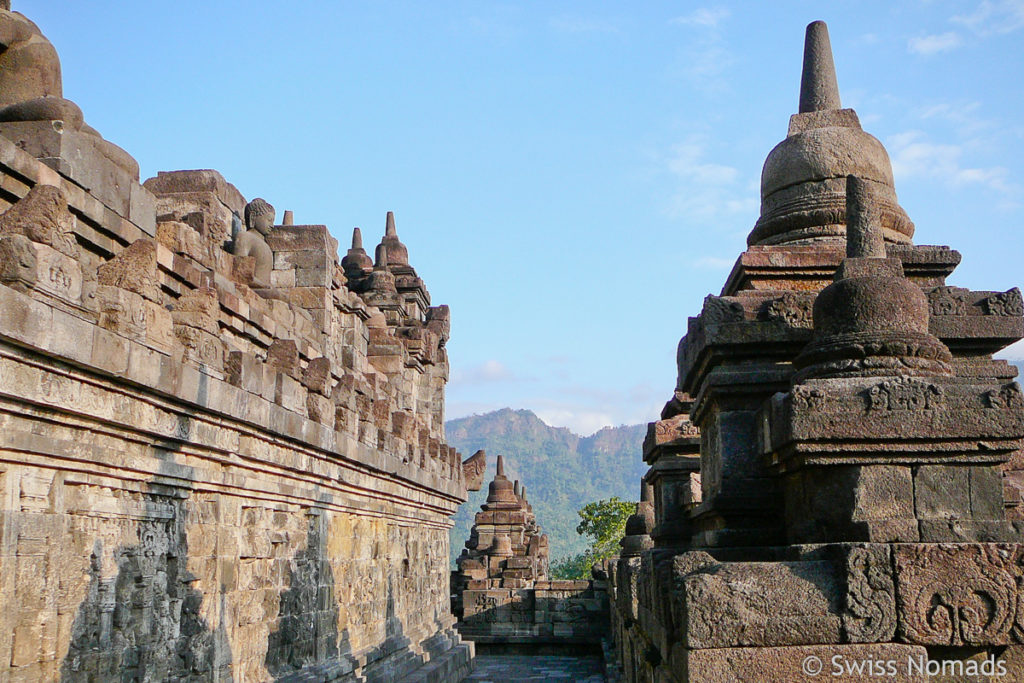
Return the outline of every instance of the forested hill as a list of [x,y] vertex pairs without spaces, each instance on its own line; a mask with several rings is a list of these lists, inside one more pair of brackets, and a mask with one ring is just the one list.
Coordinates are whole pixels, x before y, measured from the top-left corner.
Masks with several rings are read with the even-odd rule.
[[488,465],[483,490],[470,494],[470,499],[457,512],[451,538],[452,558],[457,557],[468,538],[474,515],[486,498],[488,483],[493,479],[497,454],[504,455],[506,476],[512,480],[519,479],[525,486],[539,524],[550,540],[552,561],[582,551],[586,546],[585,540],[576,533],[575,528],[579,520],[575,512],[589,502],[616,496],[624,500],[639,500],[640,479],[646,470],[640,452],[647,425],[628,425],[603,429],[590,436],[581,437],[564,428],[551,427],[529,410],[514,410],[506,408],[490,413],[451,420],[446,423],[447,442],[458,449],[465,458],[482,448],[487,451]]

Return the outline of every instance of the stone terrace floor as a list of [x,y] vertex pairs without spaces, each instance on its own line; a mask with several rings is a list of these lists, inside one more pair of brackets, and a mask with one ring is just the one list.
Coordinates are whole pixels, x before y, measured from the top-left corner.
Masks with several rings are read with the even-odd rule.
[[596,656],[509,655],[481,655],[476,657],[476,668],[470,676],[464,679],[462,683],[521,683],[539,681],[562,681],[566,683],[604,683],[605,679],[602,673],[602,660]]

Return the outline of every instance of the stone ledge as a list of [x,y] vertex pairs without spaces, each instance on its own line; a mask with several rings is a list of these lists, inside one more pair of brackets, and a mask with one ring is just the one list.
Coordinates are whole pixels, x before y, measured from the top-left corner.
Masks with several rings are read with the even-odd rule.
[[[465,499],[457,481],[445,479],[402,460],[399,456],[387,456],[347,435],[330,429],[299,414],[290,412],[278,405],[233,386],[224,381],[131,340],[126,340],[128,364],[123,374],[113,374],[96,366],[92,359],[93,342],[99,328],[0,284],[0,310],[4,311],[8,321],[0,336],[22,346],[51,355],[91,372],[106,376],[117,381],[127,381],[154,392],[261,429],[270,428],[276,441],[282,437],[328,453],[333,457],[350,460],[385,474],[395,476],[460,501]],[[57,334],[62,321],[76,324],[75,344],[66,344],[66,335]]]

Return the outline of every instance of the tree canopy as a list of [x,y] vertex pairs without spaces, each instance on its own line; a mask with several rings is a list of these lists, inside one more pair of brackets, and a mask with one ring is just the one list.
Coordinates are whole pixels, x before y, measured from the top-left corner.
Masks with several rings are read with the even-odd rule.
[[550,572],[553,577],[559,579],[580,579],[589,578],[591,566],[595,563],[617,554],[619,550],[619,541],[624,535],[626,521],[635,510],[636,503],[622,500],[615,496],[610,498],[588,503],[576,512],[581,520],[576,528],[577,533],[590,539],[590,546],[581,553],[570,556],[552,565]]

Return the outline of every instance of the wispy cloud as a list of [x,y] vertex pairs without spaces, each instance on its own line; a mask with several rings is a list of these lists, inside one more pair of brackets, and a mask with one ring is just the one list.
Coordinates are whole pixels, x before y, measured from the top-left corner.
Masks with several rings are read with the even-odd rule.
[[675,17],[669,21],[673,24],[714,28],[730,16],[729,10],[723,7],[699,8],[688,14]]
[[1008,181],[1009,171],[1004,167],[999,166],[985,167],[971,167],[963,164],[964,147],[954,144],[941,144],[930,142],[923,132],[914,130],[891,136],[888,140],[894,174],[899,178],[925,177],[940,180],[953,187],[975,184],[982,185],[1005,195],[1015,194],[1018,189]]
[[670,23],[691,29],[692,37],[686,44],[685,57],[682,62],[681,71],[686,78],[703,89],[713,91],[722,89],[724,81],[722,74],[737,61],[735,56],[724,41],[720,29],[731,14],[726,8],[712,7],[698,9],[688,14],[671,19]]
[[951,21],[967,28],[980,36],[987,36],[997,34],[1005,34],[1015,31],[1024,27],[1024,0],[983,0],[977,6],[973,12],[952,17]]
[[496,360],[488,360],[480,364],[455,372],[451,380],[452,384],[469,385],[514,381],[519,378],[503,364]]
[[553,408],[538,408],[535,412],[542,421],[551,426],[568,428],[575,433],[583,436],[590,435],[604,427],[615,426],[612,416],[608,413],[577,408]]
[[679,188],[674,194],[668,211],[671,216],[707,218],[718,215],[757,211],[758,202],[757,197],[746,192],[738,170],[731,166],[710,162],[704,159],[705,145],[695,137],[674,146],[666,162],[666,169],[679,180]]
[[619,27],[610,21],[592,18],[588,18],[570,15],[560,15],[549,20],[549,26],[557,32],[571,34],[598,34],[603,33],[608,34],[620,32]]
[[564,387],[555,394],[561,398],[537,398],[532,401],[531,407],[538,416],[549,425],[568,428],[579,435],[590,435],[602,428],[626,424],[646,423],[657,418],[664,403],[672,394],[673,378],[668,376],[663,387],[657,388],[644,384],[638,384],[623,390],[611,391],[604,388],[578,385]]
[[674,377],[667,373],[664,383],[657,386],[641,383],[626,387],[599,386],[578,382],[557,383],[546,387],[544,393],[531,392],[525,395],[505,396],[500,404],[495,402],[496,392],[491,391],[478,397],[466,397],[457,392],[449,394],[447,413],[449,419],[495,410],[505,407],[530,409],[549,425],[567,428],[582,436],[589,435],[604,427],[648,422],[657,418],[666,400],[672,396]]
[[985,117],[981,103],[976,101],[968,102],[960,102],[929,104],[912,108],[911,113],[923,121],[941,121],[952,125],[952,133],[962,138],[980,135],[997,130],[1001,136],[1007,127],[998,125],[992,120]]
[[927,56],[948,51],[960,46],[963,42],[960,36],[955,32],[948,32],[940,34],[926,35],[908,39],[908,50],[912,53]]
[[738,178],[738,172],[736,168],[725,165],[705,162],[700,159],[704,153],[703,145],[691,140],[690,142],[679,144],[673,148],[673,154],[668,163],[669,170],[682,178],[703,184],[714,185],[731,184]]

